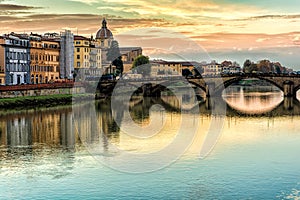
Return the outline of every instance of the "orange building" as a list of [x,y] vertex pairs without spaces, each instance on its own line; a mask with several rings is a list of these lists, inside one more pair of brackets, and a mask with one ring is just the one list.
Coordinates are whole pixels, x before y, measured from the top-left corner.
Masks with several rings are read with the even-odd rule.
[[30,63],[31,71],[31,84],[44,83],[51,83],[59,80],[59,70],[60,72],[59,66],[60,44],[59,40],[55,38],[48,38],[40,35],[34,34],[30,34],[30,42],[31,46],[30,53],[31,65]]

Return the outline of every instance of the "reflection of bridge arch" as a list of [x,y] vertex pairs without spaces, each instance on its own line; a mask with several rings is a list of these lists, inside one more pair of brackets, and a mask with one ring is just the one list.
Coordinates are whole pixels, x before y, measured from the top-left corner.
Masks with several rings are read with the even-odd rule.
[[[203,102],[198,102],[200,103],[196,106],[199,106],[199,110],[201,114],[208,115],[212,114],[212,109],[218,110],[218,105],[223,104],[219,102],[221,101],[225,101],[226,105],[226,116],[233,116],[246,117],[250,116],[255,117],[268,117],[289,116],[300,116],[300,102],[296,99],[287,97],[277,105],[275,106],[270,110],[266,112],[254,113],[246,113],[240,110],[238,110],[232,107],[222,98],[208,98]],[[164,101],[164,99],[160,99],[161,104],[166,108],[167,108],[176,112],[180,112],[180,107],[178,107],[178,105],[171,104],[172,101]]]

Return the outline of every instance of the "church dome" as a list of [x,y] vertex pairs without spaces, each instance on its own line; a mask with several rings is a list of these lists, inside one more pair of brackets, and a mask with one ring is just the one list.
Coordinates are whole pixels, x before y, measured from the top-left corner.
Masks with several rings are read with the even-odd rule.
[[113,38],[113,34],[112,33],[107,27],[107,23],[105,19],[105,17],[102,22],[102,28],[98,30],[97,34],[96,35],[96,39],[106,39]]

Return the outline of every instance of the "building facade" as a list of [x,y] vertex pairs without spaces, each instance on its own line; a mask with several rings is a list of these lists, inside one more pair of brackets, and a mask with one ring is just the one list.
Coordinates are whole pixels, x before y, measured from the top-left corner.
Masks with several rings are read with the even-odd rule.
[[122,57],[123,65],[123,72],[125,73],[129,71],[132,67],[133,62],[138,56],[142,55],[142,48],[140,47],[120,47],[120,52]]
[[204,76],[219,75],[222,73],[222,65],[216,62],[217,61],[211,61],[213,62],[203,65],[203,72],[204,70],[203,74]]
[[25,35],[11,33],[11,34],[1,36],[0,39],[0,84],[10,85],[25,84],[30,83],[30,43],[28,37]]
[[97,31],[95,40],[94,44],[96,49],[101,49],[101,64],[103,69],[103,73],[107,73],[112,71],[112,66],[109,64],[111,64],[107,59],[107,54],[108,50],[111,46],[112,42],[114,39],[112,32],[108,29],[106,20],[105,17],[102,21],[102,27]]
[[102,72],[102,56],[101,52],[102,52],[101,48],[94,43],[96,43],[91,37],[91,39],[81,36],[74,36],[74,68],[76,76],[77,76],[78,80],[84,80],[87,78],[96,78],[101,76]]
[[236,74],[242,72],[242,70],[238,63],[236,62],[227,61],[223,61],[221,64],[222,68],[222,74]]
[[168,76],[177,76],[182,74],[182,64],[181,62],[171,61],[158,60],[154,60],[150,62],[151,66],[151,76],[154,77],[158,77],[163,76],[161,77]]
[[31,47],[30,55],[31,61],[30,65],[31,71],[31,84],[46,83],[51,83],[59,81],[59,63],[60,47],[60,43],[57,39],[53,38],[45,37],[40,35],[34,34],[29,35]]
[[60,44],[61,49],[60,54],[59,60],[60,66],[60,78],[63,79],[73,79],[74,67],[74,37],[73,32],[72,34],[70,30],[66,30],[66,31],[61,33]]

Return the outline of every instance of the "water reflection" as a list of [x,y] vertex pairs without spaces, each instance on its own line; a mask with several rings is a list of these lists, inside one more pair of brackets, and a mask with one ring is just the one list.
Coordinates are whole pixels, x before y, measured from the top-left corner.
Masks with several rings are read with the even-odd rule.
[[[280,92],[274,91],[266,91],[259,93],[235,87],[224,96],[228,104],[225,122],[222,132],[222,136],[209,156],[203,160],[198,159],[204,141],[208,134],[213,119],[219,117],[211,114],[212,110],[222,99],[209,99],[205,102],[199,104],[200,113],[198,117],[189,119],[198,121],[198,130],[184,156],[176,163],[167,169],[152,173],[135,176],[119,173],[104,167],[93,159],[83,144],[90,144],[99,149],[99,155],[108,159],[114,159],[116,155],[111,145],[123,150],[134,153],[148,153],[160,150],[173,141],[177,135],[182,113],[180,106],[191,99],[186,96],[178,99],[173,96],[163,96],[159,99],[153,98],[134,97],[130,102],[126,103],[120,98],[118,102],[121,108],[129,105],[130,115],[139,126],[147,126],[152,117],[159,119],[163,122],[164,127],[157,135],[146,139],[133,137],[123,132],[122,127],[126,122],[122,109],[112,109],[110,100],[103,100],[95,102],[88,102],[79,105],[35,110],[9,111],[0,112],[0,194],[0,198],[6,199],[10,198],[17,199],[23,198],[25,191],[28,198],[44,199],[51,198],[82,199],[90,197],[100,198],[113,197],[113,199],[133,199],[126,194],[137,194],[142,198],[156,197],[161,199],[161,194],[165,194],[166,199],[170,196],[188,198],[186,194],[191,193],[190,197],[209,199],[223,197],[230,200],[235,193],[234,198],[243,199],[249,198],[260,199],[272,199],[282,192],[290,195],[292,187],[299,190],[297,185],[300,162],[298,157],[300,137],[299,133],[300,125],[300,102],[290,98],[281,99]],[[240,114],[254,105],[261,108],[255,114]],[[161,104],[166,114],[159,110],[148,111],[154,104]],[[122,122],[121,127],[117,126],[113,116]],[[269,115],[262,114],[261,110],[267,111]],[[273,105],[271,110],[268,106],[268,102]],[[239,107],[232,107],[241,102]],[[183,109],[193,109],[187,107]]]
[[247,114],[257,114],[257,115],[269,112],[278,106],[283,100],[283,94],[278,88],[271,86],[258,86],[254,88],[251,86],[232,86],[227,88],[223,95],[224,99],[230,107],[242,113]]
[[[131,136],[122,131],[122,128],[117,125],[113,117],[114,115],[121,122],[121,126],[127,122],[121,109],[113,111],[110,100],[103,100],[95,102],[88,102],[80,105],[59,107],[39,110],[29,110],[5,112],[1,112],[0,127],[0,173],[11,171],[11,166],[14,165],[16,170],[25,166],[30,165],[36,166],[40,165],[44,166],[45,173],[52,174],[50,167],[64,165],[68,170],[59,170],[59,176],[67,175],[74,166],[76,152],[79,152],[86,148],[81,144],[91,144],[98,148],[101,148],[102,156],[113,156],[114,149],[110,149],[110,144],[122,150],[139,153],[148,153],[157,151],[163,148],[173,141],[177,134],[181,123],[181,111],[182,105],[192,100],[184,95],[179,99],[173,96],[163,96],[160,98],[151,98],[135,97],[128,102],[129,106],[130,114],[135,123],[142,127],[148,125],[151,117],[161,120],[163,128],[151,138],[143,139]],[[260,92],[247,90],[247,88],[234,86],[227,89],[223,97],[228,104],[227,115],[231,120],[227,119],[227,123],[234,123],[231,117],[238,118],[242,118],[241,113],[259,115],[268,112],[270,117],[277,117],[291,115],[300,115],[300,106],[299,102],[293,99],[283,98],[281,92],[272,88],[268,91]],[[207,135],[213,117],[217,117],[211,115],[212,107],[217,106],[220,99],[207,99],[207,101],[199,104],[200,114],[198,118],[190,118],[199,122],[199,129],[188,151],[191,154],[198,154],[201,150],[204,139]],[[160,104],[164,110],[154,110],[150,112],[149,109],[155,104]],[[118,103],[121,108],[127,106],[121,97]],[[192,109],[185,106],[184,109]],[[166,111],[164,115],[162,111]]]
[[71,124],[71,107],[54,109],[33,110],[13,112],[1,116],[0,125],[0,174],[22,174],[31,177],[36,177],[42,174],[50,176],[53,178],[63,177],[69,174],[73,167],[74,159],[75,143],[79,141],[78,137],[76,138],[72,130],[68,128]]

